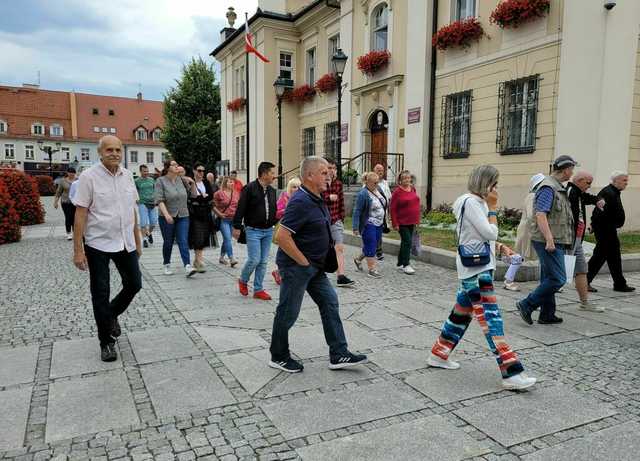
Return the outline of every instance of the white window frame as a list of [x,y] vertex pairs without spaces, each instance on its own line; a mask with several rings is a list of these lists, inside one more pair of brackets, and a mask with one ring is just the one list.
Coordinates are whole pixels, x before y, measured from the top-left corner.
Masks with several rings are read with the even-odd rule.
[[[33,123],[31,126],[31,134],[37,136],[44,136],[45,134],[45,126],[41,123]],[[38,131],[40,132],[38,134],[37,130]],[[35,129],[38,128],[38,130]]]
[[70,148],[66,147],[62,147],[61,150],[62,161],[70,161]]
[[161,135],[161,131],[159,128],[155,128],[152,134],[153,141],[160,141]]
[[155,158],[154,152],[152,151],[147,151],[146,154],[146,163],[149,164],[154,164]]
[[327,45],[328,53],[328,73],[333,73],[333,69],[332,58],[337,51],[340,47],[340,34],[336,33],[328,38],[328,47]]
[[35,160],[35,152],[34,145],[25,145],[24,148],[25,156],[25,160]]
[[4,159],[9,160],[14,160],[15,158],[15,144],[11,143],[6,143],[8,144],[4,144]]
[[478,7],[477,0],[452,0],[451,4],[452,12],[451,11],[452,18],[452,22],[465,19],[476,16]]
[[302,138],[303,144],[303,156],[307,157],[315,155],[316,149],[316,131],[315,127],[308,127],[303,129],[303,134]]
[[93,127],[93,132],[96,133],[100,133],[100,127],[96,126]]
[[90,161],[90,149],[88,148],[81,148],[81,161]]
[[[387,3],[381,3],[373,9],[371,16],[371,37],[370,41],[371,45],[370,48],[372,51],[377,50],[381,51],[383,50],[387,50],[389,45],[389,8]],[[376,39],[377,35],[385,31],[384,40],[384,46],[377,46]],[[384,23],[377,24],[378,17],[386,19]]]
[[102,127],[101,130],[102,133],[108,133],[108,128],[106,127]]
[[316,72],[317,70],[317,47],[313,46],[315,47],[308,48],[305,53],[305,80],[308,85],[314,86],[317,78]]
[[130,151],[129,152],[129,161],[132,163],[138,163],[138,151],[134,150]]
[[[294,53],[290,51],[282,50],[279,53],[279,76],[285,78],[289,79],[293,79],[293,61]],[[289,58],[289,66],[286,65],[286,58],[285,59],[285,64],[283,64],[283,57],[287,57]],[[288,75],[283,75],[283,72],[288,72]]]
[[116,132],[116,128],[112,128],[114,127],[110,128],[109,130],[111,134],[115,134]]
[[49,130],[50,132],[50,136],[55,137],[62,137],[64,134],[64,130],[62,126],[58,124],[54,124],[52,125],[51,125]]
[[136,135],[136,140],[142,141],[147,140],[147,132],[145,129],[141,128],[138,128],[137,127],[135,137]]
[[8,123],[4,120],[0,119],[0,134],[6,134],[8,131]]
[[236,68],[234,72],[235,72],[234,79],[235,86],[234,87],[234,98],[244,98],[245,96],[246,85],[245,84],[245,66],[243,65]]

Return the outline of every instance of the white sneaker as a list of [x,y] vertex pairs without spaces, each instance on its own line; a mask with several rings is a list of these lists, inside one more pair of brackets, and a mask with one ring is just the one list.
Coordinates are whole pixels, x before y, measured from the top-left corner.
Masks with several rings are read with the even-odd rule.
[[504,289],[507,290],[517,292],[521,291],[521,290],[518,284],[512,281],[512,282],[505,281],[504,284]]
[[503,379],[502,384],[503,388],[509,390],[523,390],[532,387],[537,382],[536,378],[526,376],[526,373],[521,373],[512,377]]
[[164,265],[164,275],[173,275],[174,273],[171,268],[170,264],[166,264],[168,265]]
[[70,241],[71,240],[73,240],[73,236],[72,233],[67,233],[66,235],[66,239]]
[[415,274],[415,270],[409,265],[408,265],[403,268],[403,272],[406,274],[411,275]]
[[197,271],[198,270],[191,265],[192,264],[189,264],[185,265],[185,271],[186,277],[190,277],[196,273]]
[[404,272],[404,266],[396,266],[396,269],[400,272]]
[[460,368],[460,363],[450,360],[445,360],[431,353],[427,360],[427,364],[432,367],[455,370]]
[[588,301],[584,302],[581,302],[578,307],[582,310],[587,311],[595,312],[599,312],[600,313],[605,311],[605,307],[597,306],[593,304]]

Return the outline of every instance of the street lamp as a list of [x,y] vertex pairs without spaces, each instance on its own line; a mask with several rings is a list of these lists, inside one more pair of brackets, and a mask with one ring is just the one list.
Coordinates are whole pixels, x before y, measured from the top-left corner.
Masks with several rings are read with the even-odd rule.
[[338,125],[339,141],[337,145],[337,159],[336,157],[338,179],[342,180],[342,159],[341,155],[342,135],[341,113],[342,91],[342,78],[348,58],[339,47],[331,58],[333,70],[337,81],[337,95],[338,113],[337,111]]
[[61,147],[61,143],[56,141],[56,150],[51,146],[44,146],[44,140],[38,140],[37,142],[40,150],[48,155],[49,167],[49,174],[53,179],[52,162],[52,158],[53,154],[59,152]]
[[293,88],[293,81],[279,76],[274,83],[274,86],[277,99],[278,121],[278,187],[281,191],[284,187],[283,178],[282,176],[283,172],[282,145],[282,126],[281,122],[282,116],[282,111],[281,109],[283,97],[286,91],[287,90]]

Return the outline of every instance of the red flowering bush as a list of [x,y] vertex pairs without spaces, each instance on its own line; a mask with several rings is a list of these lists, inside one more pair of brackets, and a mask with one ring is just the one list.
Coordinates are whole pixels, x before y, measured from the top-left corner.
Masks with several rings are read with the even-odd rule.
[[315,88],[318,92],[323,93],[328,93],[336,90],[338,83],[335,74],[331,73],[327,73],[320,78],[315,84]]
[[33,176],[37,183],[40,196],[50,196],[54,195],[56,191],[56,187],[53,180],[50,176],[42,175]]
[[483,27],[476,17],[456,21],[439,29],[432,39],[433,46],[440,50],[445,50],[454,47],[461,47],[466,48],[470,46],[472,42],[477,41],[484,35]]
[[499,4],[491,14],[490,18],[490,22],[497,25],[502,28],[517,28],[522,24],[545,16],[550,11],[550,0],[504,0]]
[[392,54],[387,50],[375,50],[357,58],[357,65],[358,69],[367,75],[371,76],[388,66]]
[[13,200],[12,200],[7,188],[1,180],[0,182],[0,244],[10,243],[19,241],[21,237],[21,231],[18,214],[15,209]]
[[44,222],[44,210],[40,200],[40,195],[38,191],[38,186],[35,180],[19,170],[8,169],[0,171],[0,182],[3,182],[10,196],[14,202],[15,209],[18,215],[20,225],[26,225],[39,224]]
[[246,99],[241,97],[228,102],[226,105],[227,109],[228,110],[232,112],[238,111],[243,108],[246,104]]
[[305,84],[286,92],[284,98],[286,101],[301,104],[313,100],[316,94],[316,89],[307,84]]

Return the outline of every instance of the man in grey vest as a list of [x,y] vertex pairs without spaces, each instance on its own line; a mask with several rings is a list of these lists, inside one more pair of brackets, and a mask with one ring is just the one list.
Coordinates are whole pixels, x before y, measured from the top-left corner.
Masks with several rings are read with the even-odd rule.
[[574,168],[577,164],[570,156],[561,155],[553,162],[551,175],[546,177],[535,189],[535,213],[530,222],[532,245],[540,261],[541,274],[539,286],[524,299],[515,303],[522,318],[527,324],[532,325],[533,321],[531,315],[534,310],[541,308],[537,323],[544,324],[559,324],[563,320],[555,315],[556,307],[555,294],[566,282],[566,273],[564,260],[565,253],[572,248],[575,239],[573,215],[566,188],[562,184],[572,177]]

